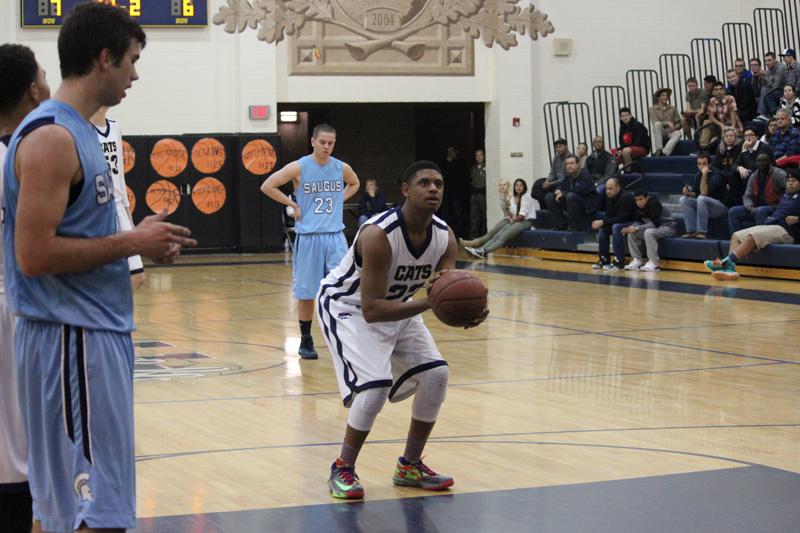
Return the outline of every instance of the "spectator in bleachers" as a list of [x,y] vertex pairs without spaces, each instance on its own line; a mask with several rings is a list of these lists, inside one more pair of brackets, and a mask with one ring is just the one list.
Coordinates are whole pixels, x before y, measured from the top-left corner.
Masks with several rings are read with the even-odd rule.
[[756,132],[751,126],[745,129],[741,152],[740,153],[733,165],[733,176],[729,183],[729,193],[731,197],[738,198],[737,202],[729,205],[732,206],[741,204],[747,182],[753,171],[756,170],[756,158],[762,154],[766,155],[770,162],[772,159],[772,150],[766,143],[758,139]]
[[[681,137],[681,117],[677,110],[677,108],[669,103],[672,94],[672,90],[668,88],[660,88],[653,94],[653,104],[649,109],[649,116],[652,126],[652,140],[654,155],[659,156],[663,155],[670,156]],[[665,137],[669,139],[665,146],[664,141]]]
[[499,229],[493,234],[488,234],[476,240],[476,247],[468,246],[464,248],[472,255],[482,259],[488,254],[502,247],[522,232],[532,227],[532,222],[536,217],[536,213],[533,198],[528,194],[526,181],[522,179],[516,179],[513,185],[513,193],[509,199],[509,206],[508,223],[499,228],[499,223],[492,230]]
[[779,105],[779,101],[781,97],[783,88],[786,83],[786,66],[776,60],[775,53],[770,51],[765,54],[764,68],[764,75],[765,83],[761,90],[758,107],[758,113],[761,115],[767,115],[772,113]]
[[754,225],[763,225],[767,217],[772,214],[784,193],[786,188],[786,173],[781,169],[771,164],[770,156],[766,154],[760,154],[756,159],[756,170],[751,173],[745,187],[742,200],[743,204],[731,207],[728,214],[729,225],[732,233]]
[[501,215],[500,220],[484,235],[472,240],[458,239],[459,243],[465,247],[474,247],[482,245],[511,223],[511,212],[510,208],[511,192],[511,186],[509,180],[501,179],[498,183],[498,198]]
[[643,158],[649,153],[651,146],[649,133],[646,127],[632,116],[630,109],[627,107],[622,107],[619,113],[620,120],[619,129],[619,147],[617,150],[617,162],[623,164],[625,168],[633,161]]
[[726,126],[732,127],[739,132],[742,128],[738,116],[738,111],[736,103],[733,96],[726,95],[724,85],[720,82],[715,82],[713,90],[713,97],[709,100],[706,113],[707,116],[704,122],[699,143],[703,149],[708,149],[709,145],[714,143],[714,137],[719,137]]
[[470,237],[474,238],[485,233],[487,228],[486,211],[486,174],[485,153],[483,149],[477,149],[475,152],[475,161],[470,170]]
[[566,229],[572,231],[580,229],[584,224],[587,215],[594,212],[597,206],[597,195],[593,180],[586,170],[579,167],[577,156],[569,155],[566,159],[566,175],[563,180],[559,181],[555,190],[547,193],[545,197],[545,203],[552,216],[554,228],[560,230]]
[[796,163],[797,159],[795,156],[800,153],[800,130],[791,126],[791,111],[781,107],[775,114],[776,124],[776,129],[769,139],[770,146],[773,150],[773,154],[776,164],[782,167],[789,164]]
[[692,129],[698,127],[702,124],[708,99],[708,95],[704,90],[700,90],[697,79],[693,77],[689,77],[686,83],[686,97],[682,114],[682,121],[684,134],[685,138],[692,139]]
[[[623,190],[619,178],[611,177],[605,183],[605,193],[599,208],[603,213],[603,217],[592,221],[591,229],[598,232],[599,254],[599,261],[591,267],[594,269],[613,270],[621,270],[624,266],[625,250],[622,229],[634,222],[635,218],[635,206],[632,192]],[[613,238],[613,245],[614,261],[612,264],[609,252],[610,243]]]
[[756,116],[757,103],[752,88],[747,82],[739,77],[735,69],[728,69],[726,76],[728,83],[728,94],[734,97],[737,107],[738,115],[739,119],[742,124],[752,121]]
[[742,188],[740,184],[741,180],[738,173],[734,169],[735,162],[741,152],[742,146],[742,142],[737,138],[736,131],[732,128],[726,127],[723,132],[722,139],[719,143],[716,151],[712,156],[712,167],[722,175],[724,183],[726,187],[726,192],[723,201],[728,207],[735,205],[740,205],[742,200]]
[[746,65],[744,58],[736,58],[734,62],[734,69],[736,73],[740,80],[747,82],[751,80],[753,75],[751,71],[747,70]]
[[359,200],[359,215],[358,222],[360,226],[367,220],[373,216],[386,210],[385,194],[379,190],[376,178],[367,178],[365,182],[365,188]]
[[597,134],[592,141],[593,152],[588,156],[584,167],[592,177],[596,185],[604,184],[606,179],[616,175],[617,167],[613,157],[605,148],[605,144],[603,136]]
[[783,97],[780,101],[780,107],[788,109],[791,113],[791,125],[794,127],[800,127],[800,99],[797,98],[795,89],[793,85],[788,83],[784,86],[783,93]]
[[547,177],[538,179],[532,184],[531,195],[541,206],[545,206],[545,197],[547,193],[555,190],[556,186],[566,176],[566,158],[572,154],[568,152],[566,139],[557,139],[554,143],[555,155],[551,163],[550,171]]
[[766,130],[760,139],[761,142],[767,144],[772,149],[771,145],[769,144],[772,137],[777,130],[777,119],[773,117],[769,119],[767,123]]
[[704,93],[705,91],[708,100],[712,99],[713,93],[713,89],[718,80],[714,75],[706,75],[703,79],[704,89]]
[[588,156],[588,147],[586,143],[580,142],[576,148],[575,154],[578,158],[580,168],[585,168],[585,164]]
[[707,269],[711,271],[713,278],[720,280],[736,280],[740,276],[736,270],[736,263],[754,251],[759,252],[771,244],[789,244],[800,242],[800,176],[796,170],[791,170],[786,181],[786,192],[774,212],[765,221],[764,225],[758,225],[738,231],[732,235],[728,256],[722,259],[708,260],[704,263]]
[[797,88],[800,83],[800,68],[798,68],[795,49],[787,48],[783,50],[782,56],[786,69],[786,77],[785,84],[790,84],[793,88]]
[[[749,60],[751,76],[748,81],[753,91],[756,104],[756,107],[758,107],[758,103],[761,93],[762,88],[768,84],[762,68],[762,64],[760,58],[754,57]],[[759,113],[758,108],[757,113]]]
[[698,170],[691,185],[684,186],[680,200],[680,204],[683,215],[687,233],[682,236],[686,238],[705,239],[707,231],[709,219],[726,217],[728,209],[723,202],[727,190],[721,174],[712,168],[709,154],[702,153],[697,156],[697,166]]
[[[628,248],[634,260],[624,268],[628,270],[657,271],[660,267],[660,259],[658,253],[658,241],[665,238],[674,236],[676,232],[677,222],[663,206],[657,198],[650,196],[646,190],[639,190],[634,195],[636,209],[635,223],[622,229],[622,233],[627,236]],[[644,256],[642,252],[642,245],[643,241],[646,247],[648,262],[643,264]]]

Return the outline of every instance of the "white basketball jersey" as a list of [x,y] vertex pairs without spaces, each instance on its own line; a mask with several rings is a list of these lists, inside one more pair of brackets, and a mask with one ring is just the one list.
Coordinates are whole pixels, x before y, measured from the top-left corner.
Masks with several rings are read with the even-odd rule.
[[[0,209],[2,208],[2,204],[4,181],[4,166],[7,149],[6,143],[0,140]],[[2,248],[0,245],[0,297],[4,296],[5,292],[4,288],[3,273],[3,255]]]
[[115,202],[127,208],[130,205],[128,200],[124,172],[124,161],[122,140],[120,126],[114,121],[106,119],[106,126],[104,131],[93,124],[98,136],[98,140],[111,171],[114,185],[114,194]]
[[[428,230],[426,242],[422,249],[414,251],[405,225],[400,206],[374,216],[365,223],[375,225],[383,229],[389,242],[391,250],[390,266],[387,272],[387,300],[407,300],[418,290],[422,288],[435,271],[438,264],[447,249],[449,241],[449,230],[445,222],[434,216]],[[340,264],[321,282],[321,290],[324,295],[341,302],[360,306],[360,278],[362,261],[356,250],[356,244],[360,231]]]

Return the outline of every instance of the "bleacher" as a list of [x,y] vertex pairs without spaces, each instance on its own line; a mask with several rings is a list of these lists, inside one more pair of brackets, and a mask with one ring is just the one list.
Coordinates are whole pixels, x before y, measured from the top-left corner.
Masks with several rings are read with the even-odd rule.
[[[543,107],[545,129],[550,159],[554,139],[565,138],[570,147],[589,140],[596,134],[604,135],[608,147],[617,146],[618,110],[625,105],[652,133],[652,128],[647,111],[656,88],[667,87],[673,90],[672,104],[683,112],[686,79],[692,76],[702,80],[705,75],[712,74],[724,82],[726,68],[733,65],[735,58],[763,57],[767,51],[779,51],[791,44],[800,44],[800,29],[795,11],[784,2],[784,8],[754,8],[752,22],[730,22],[722,25],[721,38],[705,37],[690,40],[688,53],[664,53],[658,57],[658,69],[634,68],[627,71],[624,85],[601,85],[592,87],[592,102],[548,101]],[[684,185],[690,183],[697,170],[695,160],[690,154],[699,151],[695,141],[681,141],[669,157],[647,157],[641,160],[641,174],[623,174],[623,186],[629,189],[643,188],[656,195],[678,222],[677,236],[686,233],[678,201]],[[549,213],[540,209],[533,229],[518,236],[510,245],[517,248],[513,253],[560,259],[592,262],[596,261],[597,241],[596,232],[570,232],[553,230]],[[727,218],[710,220],[706,241],[676,237],[661,240],[659,250],[662,268],[704,271],[702,260],[727,255],[730,233]],[[770,245],[766,250],[741,260],[740,265],[752,265],[739,270],[742,274],[800,279],[800,245]],[[543,253],[529,253],[532,249]]]

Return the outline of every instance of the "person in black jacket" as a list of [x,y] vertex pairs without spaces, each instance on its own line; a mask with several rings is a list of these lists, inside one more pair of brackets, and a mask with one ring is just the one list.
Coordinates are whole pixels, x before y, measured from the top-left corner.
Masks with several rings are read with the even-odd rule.
[[595,211],[597,194],[595,188],[594,182],[586,170],[579,167],[577,156],[570,154],[566,159],[566,176],[558,183],[555,191],[548,192],[545,197],[545,202],[553,220],[554,229],[574,231],[585,225],[586,215]]
[[644,125],[633,117],[628,107],[624,107],[620,109],[619,118],[620,118],[619,131],[619,147],[617,151],[617,161],[626,166],[632,162],[646,156],[650,151],[651,147],[651,143],[648,130]]
[[[635,219],[635,207],[633,194],[622,189],[619,178],[611,177],[605,183],[605,194],[601,208],[604,213],[602,218],[594,220],[591,224],[592,230],[598,231],[599,253],[599,261],[591,267],[594,269],[613,270],[621,270],[624,266],[625,251],[622,229],[631,224]],[[609,246],[612,236],[615,261],[611,263],[609,253]]]
[[[660,259],[658,253],[658,241],[664,238],[671,237],[676,234],[677,222],[663,206],[657,198],[652,196],[645,190],[639,190],[634,195],[634,200],[637,208],[636,221],[632,224],[622,229],[622,234],[627,236],[628,247],[633,258],[632,262],[625,266],[625,270],[656,271],[660,269]],[[646,247],[647,263],[643,263],[644,255],[642,249],[643,242]]]
[[592,141],[592,151],[587,158],[584,167],[594,180],[596,185],[602,184],[608,178],[616,175],[617,168],[616,163],[613,157],[605,148],[605,142],[603,136],[597,134]]
[[727,193],[727,188],[722,175],[711,167],[709,154],[702,153],[697,156],[697,163],[698,171],[694,178],[692,185],[684,186],[679,203],[681,207],[687,232],[683,237],[689,238],[706,239],[708,222],[709,218],[719,218],[727,216],[728,209],[722,201]]
[[360,226],[367,220],[373,216],[386,210],[386,205],[384,193],[379,190],[376,178],[367,178],[365,182],[365,189],[359,200],[359,217],[358,221]]
[[745,81],[740,79],[735,67],[727,70],[726,76],[728,83],[727,91],[729,95],[733,96],[736,102],[739,119],[742,124],[752,121],[757,114],[757,110],[756,99],[751,85]]

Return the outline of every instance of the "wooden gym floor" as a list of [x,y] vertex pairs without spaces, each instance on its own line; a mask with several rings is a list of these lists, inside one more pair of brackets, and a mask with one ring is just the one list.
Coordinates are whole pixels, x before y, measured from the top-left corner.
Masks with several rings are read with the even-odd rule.
[[146,286],[137,293],[136,438],[139,532],[394,531],[800,531],[800,283],[746,278],[729,285],[695,273],[593,273],[588,265],[501,257],[460,266],[474,269],[489,287],[490,317],[483,326],[469,331],[444,327],[429,312],[424,316],[452,370],[448,396],[425,454],[427,464],[456,478],[452,491],[436,494],[391,485],[394,462],[403,449],[411,402],[387,405],[359,459],[358,472],[367,494],[364,503],[341,503],[330,498],[325,483],[342,436],[346,419],[321,333],[314,329],[320,360],[300,361],[297,356],[298,328],[290,288],[290,257],[283,254],[227,257],[189,257],[173,268],[148,268]]

